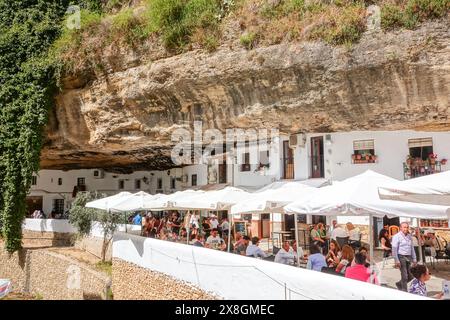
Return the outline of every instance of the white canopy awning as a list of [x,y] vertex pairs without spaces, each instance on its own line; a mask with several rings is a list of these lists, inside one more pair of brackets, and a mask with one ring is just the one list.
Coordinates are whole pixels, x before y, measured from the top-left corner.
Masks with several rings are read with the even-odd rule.
[[379,192],[380,199],[385,199],[405,201],[425,204],[442,205],[450,206],[450,171],[445,171],[445,172],[433,174],[421,177],[389,184],[380,185]]
[[244,201],[239,202],[231,207],[231,214],[252,213],[284,213],[284,206],[292,202],[311,196],[317,189],[298,182],[289,182],[281,185],[274,185],[275,189],[268,189],[265,187],[263,191],[257,192],[252,194]]
[[186,190],[184,191],[179,191],[169,195],[161,194],[156,198],[154,200],[150,201],[146,204],[146,210],[160,211],[165,210],[177,210],[188,209],[186,208],[177,207],[173,204],[185,198],[189,199],[198,195],[206,193],[205,191],[197,190]]
[[293,212],[306,214],[325,215],[369,215],[395,217],[393,216],[433,219],[446,219],[449,211],[447,207],[443,206],[429,205],[380,199],[378,193],[378,187],[382,185],[388,185],[399,181],[369,170],[364,173],[345,180],[335,185],[324,187],[318,190],[316,194],[305,200],[297,201],[290,204],[285,207],[285,212]]
[[142,191],[135,193],[121,199],[114,204],[111,209],[119,211],[130,211],[143,210],[147,210],[148,204],[159,198],[162,195],[152,195]]
[[89,202],[84,206],[88,208],[93,208],[103,210],[111,210],[113,206],[131,195],[133,195],[129,192],[120,192],[118,194]]
[[229,209],[231,205],[249,198],[251,194],[241,189],[233,187],[226,187],[225,189],[205,192],[191,197],[186,197],[179,199],[174,199],[172,202],[173,207],[177,207],[187,209],[196,209],[219,210],[225,210]]

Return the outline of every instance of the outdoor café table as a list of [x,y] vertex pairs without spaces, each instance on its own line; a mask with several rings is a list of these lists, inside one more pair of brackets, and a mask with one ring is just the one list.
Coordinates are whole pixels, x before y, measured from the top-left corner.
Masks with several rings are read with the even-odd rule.
[[[274,239],[274,235],[278,236],[277,237],[277,241],[279,241],[280,242],[276,243],[280,245],[277,247],[281,247],[281,243],[289,238],[290,238],[292,233],[289,231],[273,231],[271,232],[272,236],[272,239]],[[280,240],[281,238],[281,242]]]

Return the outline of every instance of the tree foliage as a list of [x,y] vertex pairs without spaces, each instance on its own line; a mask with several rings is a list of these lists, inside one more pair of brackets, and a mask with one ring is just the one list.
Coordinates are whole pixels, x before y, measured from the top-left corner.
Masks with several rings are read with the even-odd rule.
[[121,221],[121,214],[114,212],[110,212],[103,210],[88,208],[85,207],[88,202],[105,197],[105,194],[94,192],[80,192],[72,204],[69,215],[69,220],[71,224],[75,226],[80,236],[88,236],[91,232],[92,225],[95,224],[100,227],[103,232],[102,261],[105,261],[106,253],[109,244],[112,239],[114,233],[117,229],[118,225]]

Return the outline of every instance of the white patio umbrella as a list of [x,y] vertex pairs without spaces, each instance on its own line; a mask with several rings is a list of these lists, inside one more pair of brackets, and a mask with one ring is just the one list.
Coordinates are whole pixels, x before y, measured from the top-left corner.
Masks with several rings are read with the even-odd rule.
[[129,196],[122,198],[116,202],[111,208],[112,210],[123,211],[135,211],[146,210],[147,204],[152,202],[160,197],[160,195],[152,195],[147,193],[143,191],[141,191],[134,194],[130,194]]
[[[233,187],[227,187],[223,189],[211,191],[196,195],[188,198],[184,197],[180,199],[176,199],[172,202],[172,206],[187,209],[195,209],[218,210],[228,210],[228,216],[230,216],[229,211],[230,207],[236,203],[243,200],[247,199],[251,194],[241,189]],[[231,219],[229,219],[230,226],[228,231],[228,251],[230,251],[231,243]]]
[[[263,191],[253,193],[246,201],[242,201],[232,206],[231,211],[232,214],[245,213],[285,213],[284,208],[287,204],[312,196],[318,189],[313,187],[311,187],[299,182],[290,182],[283,184],[272,184],[274,188],[269,188],[265,187]],[[299,265],[299,249],[297,216],[296,213],[294,218],[295,234],[295,240],[297,244],[297,265]]]
[[364,173],[345,180],[338,184],[324,187],[318,190],[317,193],[305,201],[299,201],[291,203],[284,208],[286,212],[320,215],[369,215],[369,231],[371,257],[373,254],[373,245],[372,216],[377,216],[382,217],[386,215],[389,217],[399,216],[404,217],[427,218],[435,219],[446,218],[448,214],[448,207],[387,200],[381,200],[378,195],[378,186],[395,183],[397,180],[377,173],[369,170]]
[[250,194],[248,198],[235,204],[236,205],[231,206],[231,214],[250,213],[284,213],[284,209],[283,207],[290,203],[305,197],[310,196],[319,189],[316,188],[307,186],[307,185],[295,182],[290,182],[280,187],[273,189],[266,189],[263,191]]
[[191,197],[185,197],[178,199],[174,199],[171,204],[175,207],[194,209],[221,210],[227,210],[233,205],[241,201],[245,200],[249,198],[251,194],[241,189],[233,187],[227,187],[223,189],[205,192]]
[[399,181],[369,170],[362,174],[347,179],[335,185],[328,186],[318,189],[317,193],[305,201],[299,201],[291,203],[284,208],[286,212],[322,215],[369,215],[382,217],[386,215],[389,217],[408,217],[413,218],[446,219],[448,206],[426,205],[416,203],[395,201],[391,200],[380,200],[378,193],[378,188],[382,185],[388,185]]
[[126,198],[132,195],[130,192],[121,192],[117,194],[115,194],[115,195],[96,200],[86,203],[85,207],[90,208],[92,208],[109,211],[114,205],[122,201]]
[[379,192],[380,199],[386,199],[419,203],[425,204],[442,205],[450,206],[450,171],[445,171],[445,172],[433,174],[412,179],[384,185],[380,185]]
[[167,194],[169,195],[163,194],[157,195],[154,200],[149,201],[146,205],[146,209],[155,211],[170,210],[184,210],[189,209],[178,206],[174,204],[184,199],[184,198],[188,199],[205,193],[205,191],[199,190],[192,190],[190,189],[182,191],[178,191],[172,194]]

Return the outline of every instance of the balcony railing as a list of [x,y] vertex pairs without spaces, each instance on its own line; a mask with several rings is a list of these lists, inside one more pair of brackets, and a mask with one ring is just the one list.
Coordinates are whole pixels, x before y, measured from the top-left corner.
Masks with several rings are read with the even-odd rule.
[[403,163],[404,173],[404,178],[405,180],[428,175],[441,172],[442,171],[441,167],[442,165],[440,161],[436,161],[433,163],[428,162],[430,161],[414,161],[411,163]]

